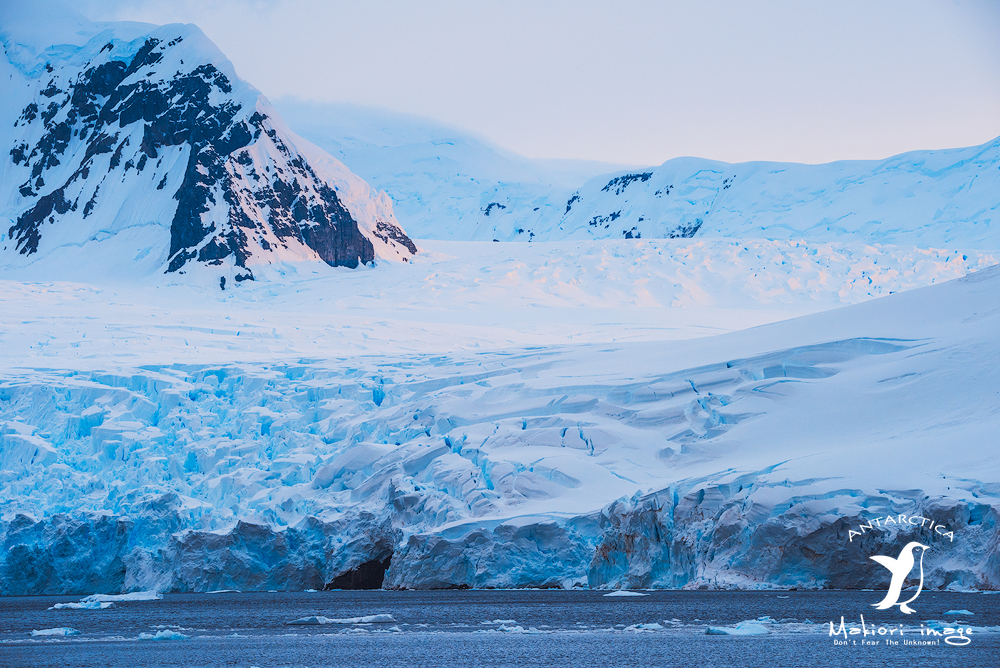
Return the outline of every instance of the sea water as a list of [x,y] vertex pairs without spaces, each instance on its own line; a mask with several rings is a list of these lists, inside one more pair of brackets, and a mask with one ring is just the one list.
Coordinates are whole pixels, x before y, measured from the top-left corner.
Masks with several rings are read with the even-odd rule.
[[[632,596],[607,596],[603,591],[502,590],[408,592],[362,591],[185,594],[166,594],[160,600],[120,601],[105,609],[52,609],[54,604],[75,601],[80,597],[0,597],[0,666],[415,666],[716,666],[989,667],[1000,665],[1000,595],[924,592],[914,604],[915,614],[875,610],[871,604],[881,597],[878,592],[773,592],[644,591]],[[850,636],[830,635],[830,621],[856,626],[861,614],[872,629],[902,629],[889,635]],[[972,629],[966,646],[950,646],[932,631],[956,625]]]

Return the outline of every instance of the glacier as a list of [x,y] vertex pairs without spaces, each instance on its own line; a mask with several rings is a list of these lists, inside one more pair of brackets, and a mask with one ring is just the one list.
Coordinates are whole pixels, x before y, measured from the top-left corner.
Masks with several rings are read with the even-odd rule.
[[350,589],[549,588],[648,589],[873,588],[886,584],[868,558],[912,539],[929,544],[925,588],[959,590],[1000,588],[996,444],[1000,243],[993,225],[999,144],[824,165],[728,164],[684,157],[654,168],[533,162],[452,130],[366,110],[326,122],[285,102],[300,138],[195,26],[26,22],[8,6],[0,9],[0,80],[7,80],[0,103],[0,206],[0,319],[0,595],[90,594],[57,607],[97,610],[167,592]]
[[[358,355],[265,362],[186,364],[139,363],[114,369],[20,366],[8,359],[0,389],[0,441],[5,499],[0,591],[9,594],[333,588],[334,582],[391,588],[538,587],[646,588],[651,587],[874,587],[884,575],[867,567],[867,554],[912,538],[932,541],[926,587],[997,588],[997,464],[992,451],[999,416],[995,396],[1000,270],[989,268],[960,279],[748,330],[688,340],[574,344],[505,350]],[[847,533],[870,518],[901,514],[926,516],[955,530],[952,544],[922,527],[895,527],[850,541]]]

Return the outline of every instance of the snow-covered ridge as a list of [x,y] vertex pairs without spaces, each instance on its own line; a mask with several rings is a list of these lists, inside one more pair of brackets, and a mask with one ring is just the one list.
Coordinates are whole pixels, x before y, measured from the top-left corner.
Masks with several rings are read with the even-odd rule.
[[704,237],[806,239],[862,239],[883,243],[935,247],[961,246],[982,249],[1000,248],[1000,196],[1000,138],[980,146],[958,149],[910,152],[880,161],[844,161],[820,165],[758,162],[731,164],[695,158],[678,158],[655,168],[595,177],[568,198],[564,214],[548,233],[569,236],[644,238]]
[[734,164],[697,158],[677,158],[658,166],[625,170],[609,165],[597,176],[600,166],[590,165],[574,174],[560,173],[543,163],[504,152],[462,132],[400,115],[283,100],[279,102],[305,136],[359,168],[359,173],[393,197],[404,225],[420,238],[463,240],[546,241],[569,239],[596,239],[706,237],[835,240],[851,239],[906,246],[992,250],[1000,249],[1000,230],[996,221],[1000,187],[1000,139],[970,148],[910,152],[883,160],[843,161],[821,165],[761,162]]
[[11,115],[0,135],[6,156],[0,184],[0,215],[10,220],[0,240],[3,264],[16,268],[39,262],[48,265],[54,278],[64,263],[114,264],[127,275],[199,270],[231,284],[254,277],[254,266],[283,261],[323,261],[330,265],[354,267],[377,258],[408,259],[416,250],[394,219],[390,198],[375,191],[336,160],[292,133],[261,94],[237,76],[231,64],[196,27],[189,25],[148,26],[145,33],[132,24],[86,25],[75,33],[76,43],[40,49],[20,42],[22,27],[15,21],[1,27],[6,57],[0,66],[9,96],[1,110]]
[[391,588],[518,586],[663,587],[878,587],[882,573],[869,567],[868,554],[888,553],[900,540],[936,540],[913,526],[849,541],[847,531],[867,518],[916,513],[955,528],[955,543],[936,541],[927,563],[927,586],[997,588],[998,463],[984,456],[1000,425],[992,390],[1000,359],[996,337],[1000,272],[988,269],[964,279],[769,326],[689,342],[588,345],[489,353],[416,354],[232,365],[142,365],[107,371],[12,369],[0,389],[0,464],[9,500],[2,519],[3,545],[0,584],[4,593],[320,588],[364,572]]

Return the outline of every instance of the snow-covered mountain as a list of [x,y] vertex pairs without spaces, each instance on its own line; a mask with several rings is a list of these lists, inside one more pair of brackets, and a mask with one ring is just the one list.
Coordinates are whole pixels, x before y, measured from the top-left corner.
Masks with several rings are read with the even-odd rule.
[[959,149],[911,152],[880,161],[844,161],[821,165],[758,162],[731,164],[694,158],[673,159],[654,169],[638,170],[591,179],[565,202],[565,212],[544,235],[575,238],[636,237],[648,238],[707,237],[841,240],[849,238],[873,242],[924,247],[1000,248],[1000,138],[983,145]]
[[589,178],[626,167],[598,162],[563,160],[532,160],[512,153],[471,134],[429,120],[383,110],[342,104],[318,103],[286,98],[274,101],[284,118],[300,133],[347,164],[369,182],[390,193],[401,221],[414,238],[492,241],[533,240],[531,229],[541,230],[560,216],[571,193]]
[[997,219],[1000,194],[1000,139],[971,148],[911,152],[879,161],[844,161],[821,165],[761,162],[734,164],[696,158],[675,158],[658,167],[623,169],[591,162],[569,171],[503,151],[459,131],[388,112],[283,100],[279,106],[305,136],[357,168],[364,177],[393,196],[403,222],[418,238],[464,240],[547,241],[567,239],[716,237],[863,241],[918,247],[1000,249],[1000,223]]
[[0,170],[0,217],[9,220],[0,237],[0,263],[17,268],[45,262],[57,278],[65,265],[115,266],[129,276],[154,272],[203,273],[224,284],[253,278],[255,266],[291,261],[322,261],[330,265],[354,267],[377,258],[408,259],[416,250],[394,218],[390,197],[372,189],[337,160],[292,133],[261,94],[237,76],[231,64],[197,27],[189,25],[93,24],[79,19],[41,30],[29,18],[7,10],[0,30],[5,56],[0,62],[4,94],[0,117],[0,148],[6,157]]
[[[872,567],[869,555],[893,553],[911,539],[931,545],[925,564],[927,587],[999,588],[1000,461],[992,453],[1000,423],[995,379],[1000,372],[1000,271],[993,267],[961,279],[763,327],[687,341],[542,346],[489,352],[395,353],[319,359],[272,352],[255,362],[245,346],[269,348],[287,340],[256,315],[230,310],[211,328],[159,318],[143,328],[88,306],[88,320],[68,319],[81,288],[36,287],[33,299],[55,313],[54,328],[79,326],[106,341],[93,347],[46,350],[45,341],[29,367],[7,359],[0,391],[0,459],[5,503],[0,528],[0,593],[11,594],[137,590],[293,589],[363,585],[401,588],[558,586],[621,587],[883,587],[884,569]],[[225,345],[191,352],[242,362],[176,363],[177,337],[210,335]],[[862,523],[901,514],[928,518],[927,523],[889,526],[849,539]],[[117,332],[147,330],[152,348],[132,346],[113,356]],[[955,534],[953,541],[931,530],[931,520]]]

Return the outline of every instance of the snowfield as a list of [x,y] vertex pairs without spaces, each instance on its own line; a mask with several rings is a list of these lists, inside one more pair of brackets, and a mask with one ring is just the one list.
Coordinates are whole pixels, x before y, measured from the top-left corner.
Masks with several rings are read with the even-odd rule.
[[919,249],[854,243],[752,240],[670,240],[578,241],[526,244],[420,241],[421,250],[409,264],[387,262],[353,271],[319,264],[282,264],[261,272],[261,279],[221,293],[211,279],[202,284],[123,270],[118,281],[94,280],[87,264],[63,265],[57,271],[76,283],[47,280],[57,269],[39,262],[35,271],[0,266],[4,318],[0,321],[5,353],[0,365],[95,369],[142,364],[261,362],[360,354],[452,352],[457,349],[491,350],[585,342],[674,340],[727,332],[867,300],[952,279],[995,264],[1000,252]]

